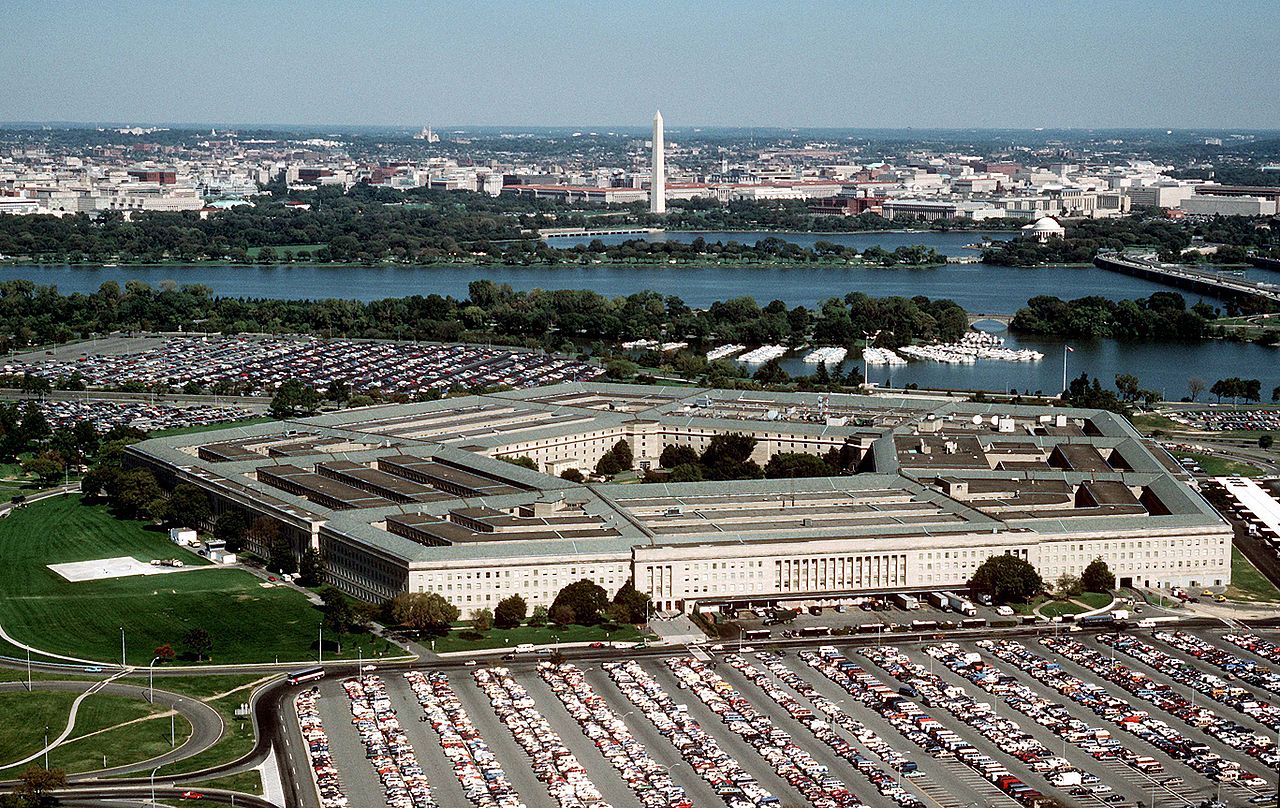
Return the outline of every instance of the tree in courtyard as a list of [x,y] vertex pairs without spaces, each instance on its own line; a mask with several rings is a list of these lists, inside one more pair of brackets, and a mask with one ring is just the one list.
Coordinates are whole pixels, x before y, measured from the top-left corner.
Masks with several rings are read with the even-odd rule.
[[438,635],[443,635],[460,616],[460,610],[438,593],[402,593],[391,600],[390,613],[396,622],[411,629]]
[[552,620],[559,624],[572,623],[588,626],[597,625],[601,620],[601,613],[609,604],[607,594],[603,588],[589,579],[585,578],[567,585],[560,590],[553,602],[551,610]]
[[531,614],[528,619],[527,624],[532,627],[541,627],[547,625],[550,619],[549,614],[549,609],[544,605],[538,605],[533,609]]
[[1061,597],[1076,597],[1084,591],[1079,577],[1064,571],[1054,582],[1054,593]]
[[1085,591],[1101,593],[1110,591],[1115,588],[1116,580],[1115,576],[1105,561],[1100,557],[1094,559],[1085,569],[1081,576],[1081,583]]
[[292,574],[298,571],[298,562],[291,543],[287,538],[277,533],[269,546],[269,555],[267,567],[270,570],[280,574]]
[[472,611],[470,616],[473,630],[479,632],[486,632],[493,628],[495,618],[493,611],[487,608],[481,608]]
[[804,453],[783,453],[774,454],[764,466],[764,476],[770,479],[833,476],[839,474],[839,469],[832,467],[823,456]]
[[513,465],[519,466],[534,471],[539,471],[538,463],[533,458],[526,456],[517,456],[513,457],[502,457],[501,459]]
[[281,383],[272,399],[269,409],[270,413],[273,417],[281,419],[314,414],[319,408],[321,401],[319,393],[311,386],[298,379],[294,378]]
[[494,623],[500,629],[511,629],[519,626],[526,616],[527,610],[527,605],[523,597],[518,594],[513,594],[500,601],[494,611]]
[[612,448],[601,457],[596,466],[596,473],[605,476],[611,476],[632,468],[634,458],[630,444],[624,439],[620,439]]
[[676,466],[671,469],[667,477],[667,482],[696,482],[704,480],[702,466],[696,463],[685,463]]
[[586,479],[582,472],[576,468],[568,468],[561,472],[560,477],[565,480],[577,483],[584,483]]
[[700,463],[705,478],[711,480],[758,479],[764,475],[758,464],[750,459],[757,443],[754,437],[738,433],[726,433],[713,436],[701,454]]
[[689,446],[673,444],[666,444],[660,455],[660,465],[666,469],[673,469],[678,466],[688,464],[698,464],[700,459],[697,451]]
[[623,586],[616,592],[612,603],[609,608],[609,616],[617,622],[635,624],[647,621],[650,596],[636,589],[630,577]]
[[213,647],[212,637],[206,629],[199,627],[194,627],[184,633],[181,640],[181,644],[190,655],[195,656],[197,661],[202,661],[211,654]]
[[319,552],[313,548],[309,548],[304,551],[300,560],[298,569],[299,575],[298,583],[305,587],[318,587],[323,579],[324,571],[324,565],[323,560]]
[[970,589],[977,593],[989,595],[995,604],[999,605],[1014,602],[1024,602],[1044,589],[1043,581],[1033,565],[1026,561],[1013,555],[1002,554],[989,557],[975,572],[969,584]]

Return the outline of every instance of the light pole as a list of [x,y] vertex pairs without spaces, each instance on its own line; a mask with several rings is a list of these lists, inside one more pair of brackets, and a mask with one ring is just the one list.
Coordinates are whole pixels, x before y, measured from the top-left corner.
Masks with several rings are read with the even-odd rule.
[[157,656],[152,659],[148,667],[149,684],[148,693],[148,702],[154,705],[154,677],[153,679],[154,664],[161,658]]
[[47,772],[49,769],[49,726],[46,724],[44,735],[44,766]]
[[120,627],[121,647],[121,668],[127,667],[125,632],[124,627]]
[[151,771],[150,778],[151,802],[154,806],[156,802],[155,781],[156,772],[166,764],[162,764],[156,767]]

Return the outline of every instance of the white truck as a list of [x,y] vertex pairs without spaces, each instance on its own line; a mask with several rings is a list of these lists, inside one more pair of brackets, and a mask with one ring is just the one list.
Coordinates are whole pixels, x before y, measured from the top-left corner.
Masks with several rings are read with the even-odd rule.
[[919,601],[912,595],[908,594],[894,594],[893,599],[903,610],[918,610],[920,607]]

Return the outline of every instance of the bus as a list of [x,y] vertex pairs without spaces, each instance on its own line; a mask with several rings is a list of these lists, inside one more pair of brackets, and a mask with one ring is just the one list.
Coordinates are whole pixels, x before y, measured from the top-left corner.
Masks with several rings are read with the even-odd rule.
[[320,680],[325,676],[325,672],[323,668],[319,666],[292,672],[286,675],[286,681],[291,685],[298,685]]
[[766,629],[759,629],[755,630],[747,630],[742,632],[743,638],[747,640],[756,640],[769,639],[771,635],[770,631]]
[[812,626],[810,627],[802,627],[799,631],[800,637],[813,637],[826,636],[830,634],[830,628],[823,626]]

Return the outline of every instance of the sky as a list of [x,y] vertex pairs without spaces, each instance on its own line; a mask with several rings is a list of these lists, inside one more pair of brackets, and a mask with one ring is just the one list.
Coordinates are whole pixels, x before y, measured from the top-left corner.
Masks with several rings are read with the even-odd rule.
[[5,0],[0,10],[4,73],[0,83],[0,121],[447,126],[644,126],[660,107],[670,130],[692,126],[994,128],[1280,128],[1279,72],[1280,1],[1274,0],[1066,0],[820,2],[680,0],[665,2],[411,2],[139,1]]

